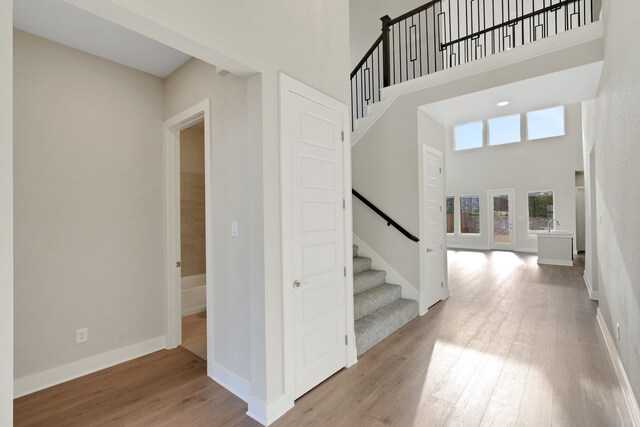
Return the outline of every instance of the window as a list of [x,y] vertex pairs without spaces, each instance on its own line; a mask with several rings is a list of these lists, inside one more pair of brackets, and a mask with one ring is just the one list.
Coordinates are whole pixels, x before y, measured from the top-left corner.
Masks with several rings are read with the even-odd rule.
[[529,140],[533,140],[564,135],[565,134],[564,119],[564,106],[560,106],[556,107],[527,113],[527,136]]
[[506,116],[488,120],[489,142],[490,146],[519,142],[521,139],[520,114]]
[[467,196],[460,196],[460,230],[461,234],[480,234],[480,216],[479,195],[469,195]]
[[483,147],[483,122],[479,121],[470,123],[456,126],[455,125],[454,132],[455,150],[457,151]]
[[455,200],[454,196],[446,196],[446,232],[449,234],[453,234],[455,229],[454,226],[454,216]]
[[528,192],[528,212],[529,216],[528,225],[530,231],[545,230],[548,226],[548,221],[554,217],[554,191],[537,191],[537,192]]

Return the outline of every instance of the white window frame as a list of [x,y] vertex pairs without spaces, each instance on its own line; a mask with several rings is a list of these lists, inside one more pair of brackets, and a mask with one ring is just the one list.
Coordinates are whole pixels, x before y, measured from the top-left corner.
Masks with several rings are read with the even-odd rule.
[[[566,136],[566,110],[565,105],[557,105],[551,107],[543,108],[531,111],[528,111],[522,115],[524,115],[524,121],[521,120],[521,126],[524,122],[524,127],[523,131],[526,137],[526,141],[540,141],[547,140],[553,138],[557,138]],[[557,108],[562,106],[562,123],[563,133],[560,135],[549,136],[540,138],[531,139],[529,133],[529,119],[528,114],[536,112]]]
[[[481,149],[486,147],[486,142],[487,138],[486,133],[487,131],[486,120],[476,120],[468,122],[462,123],[453,126],[452,129],[453,151],[456,152],[463,152]],[[468,125],[470,124],[477,123],[480,122],[482,127],[481,132],[481,144],[479,147],[475,147],[462,149],[457,149],[456,138],[456,128],[462,126]]]
[[[456,231],[456,222],[457,224],[456,217],[456,196],[454,195],[445,195],[445,231],[448,236],[454,236],[457,234]],[[448,198],[453,198],[453,222],[454,220],[453,232],[449,233],[447,230],[447,213],[446,211],[447,207],[447,203],[446,203]]]
[[553,197],[553,218],[557,217],[556,216],[556,197],[555,195],[556,191],[552,189],[548,189],[546,190],[527,190],[526,205],[527,218],[526,216],[527,232],[529,234],[536,234],[547,231],[543,230],[532,230],[528,227],[530,227],[530,217],[529,206],[528,202],[530,193],[538,193],[551,192]]
[[[482,204],[481,199],[479,194],[472,193],[468,194],[458,195],[459,202],[458,205],[458,226],[457,231],[459,236],[480,236],[482,231],[481,229],[482,219]],[[462,222],[460,217],[462,213],[462,204],[460,199],[464,197],[471,197],[474,196],[478,198],[479,210],[479,233],[463,233],[461,229],[462,227]]]
[[[496,117],[492,117],[486,120],[486,147],[493,147],[506,146],[523,142],[522,134],[523,132],[523,121],[522,114],[518,113],[509,114]],[[491,128],[490,121],[513,116],[517,116],[519,120],[519,129],[518,136],[519,134],[519,139],[515,141],[499,144],[493,145],[491,142]]]

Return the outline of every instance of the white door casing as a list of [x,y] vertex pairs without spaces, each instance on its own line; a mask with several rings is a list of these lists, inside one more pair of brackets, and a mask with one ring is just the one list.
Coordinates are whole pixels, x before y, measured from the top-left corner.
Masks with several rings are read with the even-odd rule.
[[[165,151],[165,227],[166,238],[165,263],[167,299],[166,310],[166,324],[165,333],[167,349],[174,348],[182,343],[181,330],[181,261],[180,202],[180,131],[204,119],[205,211],[206,294],[207,318],[207,354],[213,355],[213,322],[214,318],[213,307],[213,282],[212,201],[210,187],[212,172],[211,151],[211,129],[210,100],[206,99],[171,118],[163,123]],[[209,357],[207,363],[209,376],[211,376],[213,361],[213,357]]]
[[[503,190],[488,190],[487,195],[488,216],[489,244],[490,248],[496,250],[504,250],[511,251],[515,250],[516,245],[515,220],[515,189],[505,189]],[[508,201],[508,239],[505,241],[500,241],[503,239],[496,239],[494,221],[494,197],[506,196]]]
[[350,253],[351,237],[350,218],[347,218],[346,188],[350,188],[350,181],[347,177],[347,159],[345,147],[349,147],[348,141],[343,141],[348,115],[346,106],[282,74],[281,79],[281,118],[282,128],[281,165],[283,260],[283,298],[285,322],[285,393],[296,399],[342,368],[350,364],[349,337],[353,328],[352,290]]
[[446,263],[445,230],[444,223],[445,215],[443,166],[442,153],[422,143],[422,190],[423,194],[422,199],[421,253],[423,270],[420,297],[420,313],[424,314],[428,308],[439,301],[448,297],[448,291],[446,283]]

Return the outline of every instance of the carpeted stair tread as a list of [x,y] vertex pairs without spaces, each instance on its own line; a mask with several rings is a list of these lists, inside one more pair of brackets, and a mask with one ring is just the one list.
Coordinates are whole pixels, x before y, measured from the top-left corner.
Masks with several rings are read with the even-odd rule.
[[355,320],[360,319],[389,304],[401,298],[402,289],[400,285],[382,284],[359,294],[354,296],[354,310]]
[[354,257],[353,260],[353,268],[354,274],[355,274],[371,269],[371,265],[372,261],[371,258],[363,257]]
[[403,299],[399,299],[355,321],[356,348],[358,357],[418,315],[418,301]]
[[386,272],[379,270],[370,270],[372,269],[355,274],[354,275],[354,295],[361,293],[375,287],[386,283]]

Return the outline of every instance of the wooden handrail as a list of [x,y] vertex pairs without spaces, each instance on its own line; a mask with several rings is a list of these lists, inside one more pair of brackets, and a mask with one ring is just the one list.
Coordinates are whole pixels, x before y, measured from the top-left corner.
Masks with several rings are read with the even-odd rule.
[[387,226],[392,226],[409,239],[415,242],[419,242],[419,238],[411,234],[407,230],[392,219],[381,210],[354,189],[352,189],[352,194],[385,220],[387,222]]

